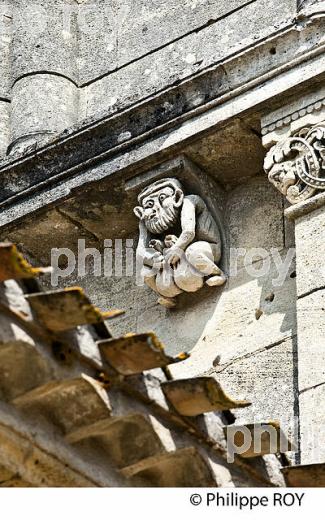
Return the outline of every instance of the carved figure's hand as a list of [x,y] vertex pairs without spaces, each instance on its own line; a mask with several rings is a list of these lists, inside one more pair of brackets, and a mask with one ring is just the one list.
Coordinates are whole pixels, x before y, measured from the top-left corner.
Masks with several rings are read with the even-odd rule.
[[155,252],[152,257],[153,263],[153,268],[160,269],[163,267],[165,260],[164,256],[159,252]]
[[184,254],[184,251],[181,249],[177,247],[171,247],[168,251],[166,255],[166,259],[169,265],[174,266],[176,266],[180,261]]
[[172,248],[170,247],[174,246],[177,241],[177,237],[175,235],[171,235],[171,234],[165,237],[164,243],[167,248]]

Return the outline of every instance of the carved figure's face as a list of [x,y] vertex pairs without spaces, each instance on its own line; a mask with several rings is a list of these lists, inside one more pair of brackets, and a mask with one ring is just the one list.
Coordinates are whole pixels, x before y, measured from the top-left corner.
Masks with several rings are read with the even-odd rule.
[[286,196],[289,188],[297,183],[297,178],[295,172],[294,165],[294,161],[287,161],[280,164],[275,164],[272,168],[269,173],[268,178],[281,193]]
[[135,213],[140,219],[144,221],[146,228],[153,234],[159,234],[172,228],[177,222],[179,215],[181,205],[182,205],[184,196],[182,190],[173,188],[172,186],[166,186],[149,195],[142,200],[142,205],[134,209]]

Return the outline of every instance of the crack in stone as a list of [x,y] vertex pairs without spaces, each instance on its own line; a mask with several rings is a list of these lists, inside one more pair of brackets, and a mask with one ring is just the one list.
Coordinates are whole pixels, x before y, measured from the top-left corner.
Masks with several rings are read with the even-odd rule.
[[254,352],[248,353],[233,360],[229,362],[224,365],[220,366],[220,368],[216,367],[208,371],[203,375],[211,375],[214,373],[221,373],[234,364],[249,358],[257,354],[267,351],[272,348],[280,345],[286,341],[294,338],[298,335],[295,334],[293,335],[287,336],[278,341],[266,346],[256,350]]
[[303,294],[298,296],[297,298],[298,300],[308,296],[316,292],[321,290],[325,290],[325,286],[320,286],[322,287],[318,287],[306,292],[306,293]]
[[93,232],[88,229],[83,224],[66,213],[62,209],[57,207],[56,209],[60,215],[61,215],[67,220],[74,225],[97,241],[100,242],[100,238]]
[[322,382],[304,389],[299,392],[300,395],[310,390],[312,390],[324,385],[325,385],[325,382]]

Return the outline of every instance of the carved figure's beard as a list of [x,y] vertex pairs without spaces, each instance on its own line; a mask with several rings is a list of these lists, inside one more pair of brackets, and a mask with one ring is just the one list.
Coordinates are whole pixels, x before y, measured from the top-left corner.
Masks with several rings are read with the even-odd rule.
[[169,230],[171,228],[176,224],[179,214],[179,208],[172,206],[161,210],[158,215],[151,218],[147,218],[145,221],[145,224],[148,230],[153,234],[160,234],[165,231]]

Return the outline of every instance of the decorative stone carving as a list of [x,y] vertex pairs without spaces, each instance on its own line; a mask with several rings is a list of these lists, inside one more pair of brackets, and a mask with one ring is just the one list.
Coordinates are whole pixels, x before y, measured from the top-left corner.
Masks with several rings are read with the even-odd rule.
[[170,309],[176,305],[175,297],[183,292],[197,292],[205,283],[210,286],[219,286],[225,283],[226,277],[217,265],[221,257],[221,242],[219,229],[213,217],[201,197],[197,195],[185,195],[181,184],[176,178],[166,178],[157,181],[143,189],[138,197],[139,206],[134,209],[134,213],[139,219],[139,241],[137,249],[137,259],[143,263],[143,272],[145,283],[159,295],[158,303]]
[[270,149],[265,159],[264,167],[269,179],[280,192],[285,195],[288,201],[293,204],[303,201],[311,197],[317,190],[325,190],[325,121],[310,128],[304,128],[295,134],[279,142]]

